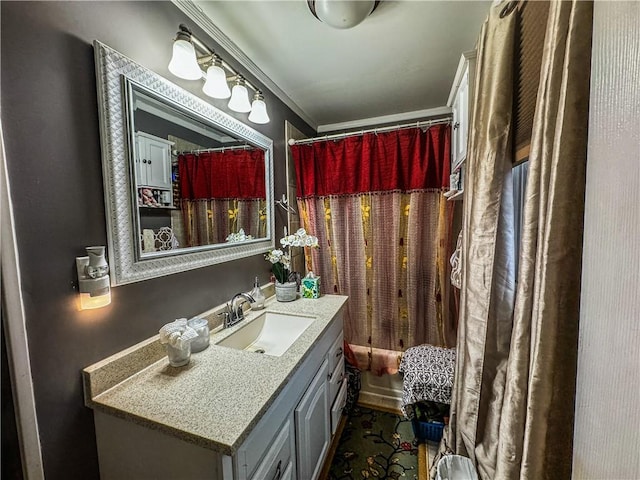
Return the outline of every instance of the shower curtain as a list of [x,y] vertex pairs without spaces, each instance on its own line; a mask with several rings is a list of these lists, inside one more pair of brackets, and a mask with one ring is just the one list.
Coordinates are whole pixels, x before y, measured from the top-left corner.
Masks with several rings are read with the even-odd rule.
[[[245,234],[257,238],[266,237],[266,202],[264,152],[258,149],[236,150],[182,154],[178,158],[180,193],[180,206],[185,227],[187,246],[209,245],[226,242],[230,234],[237,234],[242,230]],[[236,241],[241,237],[235,236]]]
[[426,129],[413,128],[384,133],[371,134],[291,146],[296,171],[298,204],[303,227],[318,237],[321,249],[307,249],[307,264],[321,279],[322,292],[349,295],[345,320],[345,338],[358,358],[359,367],[380,374],[397,372],[399,354],[409,347],[424,343],[442,345],[453,341],[447,307],[443,309],[444,297],[438,278],[437,261],[440,242],[447,242],[445,229],[450,222],[440,220],[440,215],[447,215],[449,209],[444,207],[443,187],[448,184],[450,149],[450,126],[441,124]]

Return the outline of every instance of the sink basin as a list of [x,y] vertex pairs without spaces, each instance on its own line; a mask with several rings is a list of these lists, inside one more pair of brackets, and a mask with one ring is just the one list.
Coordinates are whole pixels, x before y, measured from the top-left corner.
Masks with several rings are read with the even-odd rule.
[[218,345],[275,356],[281,356],[310,325],[314,322],[315,318],[296,315],[266,312],[256,318],[248,322],[241,328],[216,344]]

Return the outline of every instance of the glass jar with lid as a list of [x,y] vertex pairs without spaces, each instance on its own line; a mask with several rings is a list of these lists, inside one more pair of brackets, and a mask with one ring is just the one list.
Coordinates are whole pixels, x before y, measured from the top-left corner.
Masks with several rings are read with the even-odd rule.
[[200,352],[208,347],[210,343],[210,331],[208,321],[205,319],[196,317],[189,320],[187,324],[191,328],[195,330],[198,336],[192,340],[191,345],[191,352],[194,353]]

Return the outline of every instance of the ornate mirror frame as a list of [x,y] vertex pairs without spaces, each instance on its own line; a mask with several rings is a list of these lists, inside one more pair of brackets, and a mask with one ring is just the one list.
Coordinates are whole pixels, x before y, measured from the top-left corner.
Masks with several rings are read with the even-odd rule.
[[[113,286],[136,282],[260,254],[274,249],[275,225],[273,214],[273,141],[241,122],[100,42],[94,40],[102,155],[102,162],[108,242],[108,255]],[[267,237],[243,242],[189,248],[177,250],[175,254],[150,258],[140,258],[136,236],[136,223],[137,198],[133,196],[135,182],[131,174],[130,159],[130,136],[127,119],[124,77],[143,86],[173,105],[264,150],[265,156],[267,220],[269,226]]]

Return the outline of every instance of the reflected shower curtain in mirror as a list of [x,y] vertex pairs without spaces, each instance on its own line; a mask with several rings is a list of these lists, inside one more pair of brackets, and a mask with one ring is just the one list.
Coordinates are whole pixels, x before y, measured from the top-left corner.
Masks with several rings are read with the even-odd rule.
[[267,236],[266,213],[265,171],[264,152],[258,149],[250,149],[181,154],[178,158],[180,193],[180,205],[185,226],[187,245],[194,246],[214,244],[241,240],[237,237],[228,239],[231,234],[237,234],[242,230],[245,235],[258,238]]
[[442,124],[432,126],[425,131],[415,128],[383,133],[353,136],[337,141],[332,140],[291,146],[296,171],[299,209],[303,226],[319,238],[320,249],[310,249],[307,265],[321,278],[322,292],[349,295],[345,320],[345,338],[351,345],[362,369],[369,369],[379,374],[397,371],[399,354],[407,348],[421,343],[446,344],[445,331],[451,331],[448,315],[437,314],[439,308],[442,312],[443,294],[438,289],[436,261],[439,237],[438,226],[448,224],[439,220],[442,191],[449,178],[450,126]]

